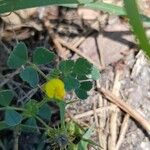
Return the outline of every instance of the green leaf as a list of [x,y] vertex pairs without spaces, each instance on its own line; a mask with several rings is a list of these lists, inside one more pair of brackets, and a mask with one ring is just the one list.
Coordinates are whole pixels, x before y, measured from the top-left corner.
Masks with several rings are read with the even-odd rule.
[[81,4],[86,4],[94,2],[94,0],[79,0],[77,1]]
[[[84,139],[89,139],[93,132],[93,130],[95,126],[94,123],[85,133],[82,137]],[[87,149],[87,147],[89,143],[86,141],[81,140],[79,144],[78,145],[78,150],[82,150]]]
[[[124,7],[117,6],[113,4],[110,4],[106,2],[106,3],[98,1],[91,3],[86,3],[83,5],[82,5],[83,7],[95,10],[98,10],[106,12],[113,14],[115,14],[121,16],[127,16],[127,14],[124,8]],[[150,24],[150,18],[142,14],[140,16],[143,22],[149,26]],[[62,4],[61,6],[75,8],[79,7],[78,6],[78,4]]]
[[21,130],[21,131],[26,132],[36,132],[36,134],[39,130],[38,126],[32,126],[24,124],[20,124],[19,126]]
[[70,145],[69,143],[68,150],[78,150],[78,145],[71,143]]
[[[23,131],[29,132],[33,132],[38,131],[38,127],[36,121],[36,119],[34,118],[31,118],[27,119],[27,120],[24,125],[28,126],[27,127],[26,129],[25,127],[21,129],[23,129]],[[27,128],[30,127],[32,128]]]
[[21,114],[20,114],[14,110],[8,109],[5,111],[5,120],[6,124],[10,126],[14,126],[20,124],[22,120],[22,118]]
[[4,91],[0,91],[0,105],[3,106],[8,106],[11,102],[13,98],[13,94],[12,91],[8,90],[2,90]]
[[0,131],[6,129],[11,127],[4,122],[6,121],[0,121]]
[[98,80],[100,77],[100,71],[94,66],[93,66],[91,74],[92,76],[93,81],[94,80]]
[[23,42],[19,42],[21,43],[18,43],[10,54],[10,55],[8,59],[7,64],[9,67],[9,68],[14,69],[20,67],[25,64],[26,64],[28,58],[27,54],[28,56],[27,52],[27,48],[26,46]]
[[45,104],[40,107],[38,115],[42,118],[48,120],[50,120],[52,114],[50,106],[47,104]]
[[59,78],[59,77],[61,73],[62,72],[58,69],[56,68],[52,70],[48,76],[48,78],[51,78],[49,79],[54,78]]
[[82,89],[78,88],[80,89],[76,89],[75,92],[75,93],[79,99],[83,99],[81,100],[87,99],[88,95],[86,91]]
[[31,0],[33,1],[29,0],[1,0],[0,3],[0,13],[10,12],[14,11],[13,12],[16,10],[28,8],[35,7],[39,7],[49,5],[67,4],[71,4],[78,3],[78,1],[76,0]]
[[36,120],[35,118],[31,118],[27,119],[27,121],[25,123],[26,125],[31,126],[37,127]]
[[74,89],[77,89],[80,85],[80,84],[78,80],[71,76],[67,76],[63,78],[63,79],[65,86],[66,91],[70,91]]
[[30,86],[35,88],[38,84],[39,83],[39,79],[38,72],[32,67],[26,67],[25,69],[21,71],[20,76],[24,82],[25,81],[28,82]]
[[111,13],[122,16],[126,15],[126,13],[123,7],[121,7],[111,4],[97,1],[97,2],[86,4],[85,3],[84,7],[96,10],[101,10],[102,11]]
[[24,107],[25,109],[25,110],[23,114],[28,117],[36,117],[36,115],[37,115],[39,111],[39,107],[37,101],[36,101],[32,99],[26,103]]
[[75,63],[73,70],[74,73],[78,75],[86,75],[90,74],[92,69],[92,66],[86,59],[80,58],[78,59],[77,60]]
[[92,88],[92,82],[90,81],[83,81],[85,82],[81,82],[80,85],[80,89],[82,89],[86,91],[90,91]]
[[54,60],[55,56],[55,54],[47,49],[40,47],[42,48],[38,48],[34,51],[33,56],[33,63],[36,64],[47,64]]
[[74,136],[80,136],[78,137],[82,136],[82,135],[84,132],[78,124],[72,121],[71,121],[66,124],[67,132],[68,130],[69,135]]
[[102,148],[102,147],[90,139],[86,139],[82,138],[82,141],[84,141],[91,145],[95,147],[95,146],[101,148]]
[[80,87],[77,89],[75,89],[75,92],[78,98],[83,100],[88,98],[88,96],[87,91],[91,90],[92,86],[92,82],[90,81],[85,81],[80,83]]
[[59,68],[63,73],[64,74],[66,75],[71,73],[73,69],[74,65],[74,61],[72,60],[64,60],[66,61],[61,61],[59,65]]
[[139,16],[137,5],[135,0],[124,0],[125,7],[127,14],[129,18],[129,21],[133,29],[134,33],[136,36],[139,42],[141,49],[143,49],[143,50],[147,55],[148,56],[150,57],[150,45],[145,33],[145,31],[142,24],[140,14]]
[[87,80],[88,79],[86,75],[79,75],[78,74],[77,79],[82,81],[83,80]]

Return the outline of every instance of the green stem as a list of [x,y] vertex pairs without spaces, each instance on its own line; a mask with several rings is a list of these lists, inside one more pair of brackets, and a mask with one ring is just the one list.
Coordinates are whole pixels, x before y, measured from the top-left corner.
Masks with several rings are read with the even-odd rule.
[[[35,127],[30,125],[20,124],[20,127],[23,128],[24,128],[37,129],[37,128],[37,127]],[[46,129],[42,127],[38,127],[38,128],[38,129],[43,130],[44,130]]]
[[0,111],[7,110],[5,109],[9,110],[7,109],[11,110],[11,109],[19,111],[24,111],[25,109],[12,106],[8,106],[0,108]]
[[36,70],[47,80],[49,80],[49,78],[39,69],[37,65],[36,65],[31,62],[27,62]]
[[20,131],[18,127],[16,127],[16,130],[15,128],[13,135],[14,133],[14,146],[13,150],[18,150],[18,145],[19,147],[18,143],[19,145],[19,138],[20,134],[19,136],[20,132]]
[[47,99],[43,99],[42,101],[38,103],[39,108],[40,107],[49,101]]
[[1,146],[2,150],[6,150],[6,149],[4,145],[0,139],[0,148]]
[[43,123],[43,127],[44,125],[48,130],[50,128],[40,117],[36,116],[36,118],[42,125]]

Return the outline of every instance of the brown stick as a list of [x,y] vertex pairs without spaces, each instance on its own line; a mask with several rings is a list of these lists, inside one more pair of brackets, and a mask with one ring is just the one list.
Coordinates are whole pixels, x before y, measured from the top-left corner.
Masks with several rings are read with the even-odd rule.
[[[105,65],[104,53],[103,48],[103,43],[102,42],[104,41],[101,41],[101,44],[98,44],[98,50],[99,53],[98,54],[100,59],[100,63],[102,68],[105,69],[106,66]],[[100,35],[102,40],[103,40],[103,34]],[[98,39],[99,38],[95,39],[98,40]],[[98,43],[98,41],[96,42]]]
[[146,131],[150,132],[150,123],[136,111],[133,109],[135,108],[133,108],[121,99],[112,94],[110,91],[103,88],[99,88],[97,89],[99,93],[101,93],[110,101],[115,104],[120,108],[127,113],[134,119],[142,126],[143,126],[143,127]]
[[55,44],[56,50],[58,54],[58,56],[62,58],[64,60],[68,59],[67,58],[67,56],[65,54],[66,51],[65,50],[59,42],[55,36],[53,39],[53,43]]
[[129,118],[130,118],[128,114],[125,115],[122,125],[121,124],[121,128],[119,138],[116,145],[115,150],[119,150],[121,145],[123,142],[123,140],[127,131],[129,125],[128,121],[129,123]]
[[[94,114],[94,110],[90,110],[90,111],[85,112],[81,114],[75,115],[74,117],[75,119],[79,119],[85,117],[90,116]],[[105,106],[107,107],[102,107],[95,109],[95,113],[100,114],[98,113],[102,113],[104,111],[109,111],[107,110],[111,111],[109,110],[114,110],[114,106]]]
[[[104,148],[102,149],[104,150],[108,149],[107,148],[108,143],[106,142],[108,141],[107,138],[108,134],[107,134],[101,130],[100,129],[98,137],[99,139],[99,145]],[[107,116],[106,115],[106,111],[102,111],[99,115],[99,128],[105,128],[106,126],[106,120]],[[104,106],[104,99],[103,99],[101,94],[99,94],[98,97],[98,108],[103,107],[105,106],[106,108],[105,104]],[[99,81],[96,81],[96,85],[99,89],[101,87]]]
[[[118,107],[116,107],[114,111],[113,110],[110,116],[110,134],[109,141],[109,145],[108,149],[110,150],[114,150],[116,146],[117,136],[117,127],[118,111]],[[115,70],[116,70],[115,73],[115,78],[113,87],[112,92],[113,94],[119,97],[119,92],[121,83],[120,82],[120,77],[122,74],[123,70],[121,69],[117,66]],[[112,106],[116,106],[115,105],[111,103]]]

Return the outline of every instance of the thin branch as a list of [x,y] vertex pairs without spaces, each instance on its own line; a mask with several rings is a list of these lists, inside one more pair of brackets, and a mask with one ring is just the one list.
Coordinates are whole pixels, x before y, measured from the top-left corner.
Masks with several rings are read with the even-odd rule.
[[[74,117],[75,119],[79,119],[84,117],[88,117],[89,116],[94,115],[94,110],[90,110],[90,111],[85,112],[81,114],[75,115]],[[114,110],[114,106],[107,106],[105,107],[100,107],[96,109],[95,108],[95,113],[97,113],[98,114],[104,112],[102,111]]]
[[99,93],[101,93],[110,101],[115,104],[120,108],[127,113],[141,125],[144,129],[150,133],[150,123],[142,116],[133,108],[123,100],[117,97],[108,90],[107,90],[103,88],[99,88],[97,89]]
[[129,118],[130,118],[128,114],[126,114],[123,120],[123,122],[121,126],[121,129],[118,141],[116,145],[115,150],[119,150],[121,145],[123,142],[123,140],[127,131],[129,124]]

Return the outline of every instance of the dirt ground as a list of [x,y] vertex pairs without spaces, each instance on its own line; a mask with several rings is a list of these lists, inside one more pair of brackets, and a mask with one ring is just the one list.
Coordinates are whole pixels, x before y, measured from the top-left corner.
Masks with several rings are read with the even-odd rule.
[[[58,61],[64,59],[75,59],[79,57],[78,52],[72,52],[58,43],[57,38],[60,38],[73,47],[77,48],[83,55],[85,57],[91,58],[102,70],[100,79],[94,83],[96,87],[103,87],[109,90],[116,96],[121,98],[131,106],[147,120],[150,120],[150,65],[149,61],[135,43],[135,40],[131,32],[129,24],[126,22],[126,18],[122,18],[115,15],[111,15],[107,13],[79,8],[80,9],[73,9],[57,7],[44,7],[20,11],[6,15],[1,17],[0,24],[1,37],[0,44],[0,88],[7,87],[14,90],[19,100],[17,104],[25,102],[28,98],[40,96],[40,93],[38,88],[31,90],[29,86],[21,84],[17,78],[18,70],[14,72],[7,69],[6,62],[7,58],[10,51],[17,41],[24,41],[30,50],[31,51],[38,46],[43,46],[57,53],[59,57]],[[87,100],[79,102],[69,107],[68,106],[66,117],[68,113],[82,125],[89,127],[94,123],[96,127],[92,137],[104,150],[108,149],[111,150],[150,150],[150,135],[141,127],[139,123],[132,118],[115,105],[111,103],[102,95],[97,92],[93,89],[89,94],[90,96]],[[150,5],[149,1],[144,1],[143,6],[146,14],[149,15],[148,12]],[[42,67],[43,71],[47,71],[50,66]],[[22,137],[28,139],[33,139],[30,135]],[[121,1],[116,1],[117,5],[121,5]],[[24,147],[25,150],[32,149],[31,147]],[[37,138],[33,140],[33,142],[37,142]],[[71,96],[75,99],[74,95]]]

